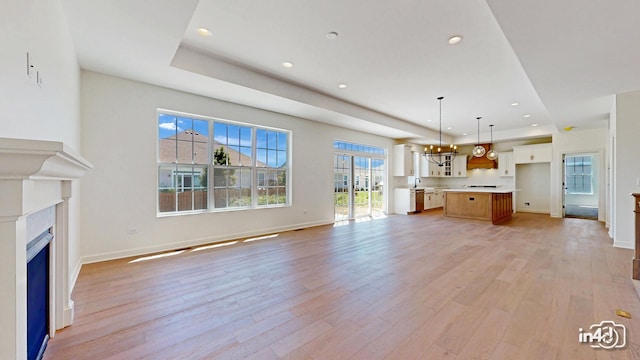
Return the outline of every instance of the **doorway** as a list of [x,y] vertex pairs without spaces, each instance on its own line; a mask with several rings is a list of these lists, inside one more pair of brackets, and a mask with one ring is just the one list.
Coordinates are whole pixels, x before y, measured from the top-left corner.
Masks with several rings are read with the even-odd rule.
[[334,205],[335,221],[348,220],[370,216],[375,217],[384,215],[384,194],[383,190],[385,171],[384,149],[336,141],[336,150],[344,150],[334,153]]
[[599,176],[598,172],[600,159],[598,153],[578,153],[576,154],[564,154],[563,163],[563,217],[570,218],[576,218],[592,220],[598,220],[599,198]]

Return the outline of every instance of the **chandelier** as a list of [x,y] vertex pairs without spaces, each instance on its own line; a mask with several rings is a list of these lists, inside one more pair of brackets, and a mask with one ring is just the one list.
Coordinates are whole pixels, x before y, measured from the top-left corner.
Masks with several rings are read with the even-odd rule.
[[475,157],[482,157],[484,156],[486,151],[484,147],[480,144],[480,121],[481,117],[477,117],[478,125],[478,141],[472,151],[472,155]]
[[429,148],[425,147],[423,155],[428,162],[432,163],[441,167],[446,165],[450,165],[453,160],[457,154],[457,146],[450,144],[448,150],[449,151],[444,152],[442,146],[442,123],[442,101],[444,97],[438,97],[437,99],[439,102],[439,145],[435,148],[431,144]]

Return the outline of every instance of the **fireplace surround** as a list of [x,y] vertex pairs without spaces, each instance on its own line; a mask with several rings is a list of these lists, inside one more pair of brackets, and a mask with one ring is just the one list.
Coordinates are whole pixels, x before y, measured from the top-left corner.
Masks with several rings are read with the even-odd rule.
[[71,324],[73,320],[73,302],[70,297],[73,283],[80,267],[69,263],[69,223],[70,205],[73,189],[72,182],[85,174],[93,167],[88,161],[62,142],[35,140],[0,138],[0,286],[3,290],[3,295],[0,299],[0,318],[3,324],[0,328],[0,359],[14,359],[21,360],[27,358],[27,244],[33,239],[28,225],[30,217],[50,207],[55,214],[52,238],[49,244],[48,258],[49,276],[49,336],[53,337],[56,329],[60,329]]

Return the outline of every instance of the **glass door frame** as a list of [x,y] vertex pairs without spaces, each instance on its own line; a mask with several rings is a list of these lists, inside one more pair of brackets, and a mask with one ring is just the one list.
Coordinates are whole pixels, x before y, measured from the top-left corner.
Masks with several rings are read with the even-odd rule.
[[[374,159],[382,161],[383,176],[382,177],[383,185],[386,178],[386,160],[385,156],[373,156],[369,153],[343,151],[334,151],[334,217],[335,221],[351,220],[362,217],[372,216],[374,212],[373,203],[374,192],[376,187],[374,174],[373,163]],[[338,218],[336,195],[345,191],[337,192],[338,185],[338,181],[337,177],[339,168],[335,165],[338,157],[347,157],[349,162],[348,173],[339,175],[340,176],[347,176],[347,185],[348,189],[347,194],[348,205],[347,203],[348,214],[344,217]],[[365,178],[360,180],[366,185],[368,197],[368,210],[366,214],[357,214],[356,209],[356,203],[355,199],[356,195],[355,183],[356,171],[355,166],[356,158],[366,159],[367,165]],[[381,210],[384,211],[384,189],[381,195],[383,201]],[[343,167],[342,170],[348,169]]]

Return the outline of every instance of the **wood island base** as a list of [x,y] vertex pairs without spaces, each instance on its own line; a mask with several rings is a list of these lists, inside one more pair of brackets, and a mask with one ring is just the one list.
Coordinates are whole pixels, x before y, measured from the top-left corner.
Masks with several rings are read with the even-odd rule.
[[485,192],[463,191],[446,191],[443,212],[445,216],[474,219],[483,220],[488,220],[495,224],[502,222],[511,218],[513,213],[512,200],[512,192]]

